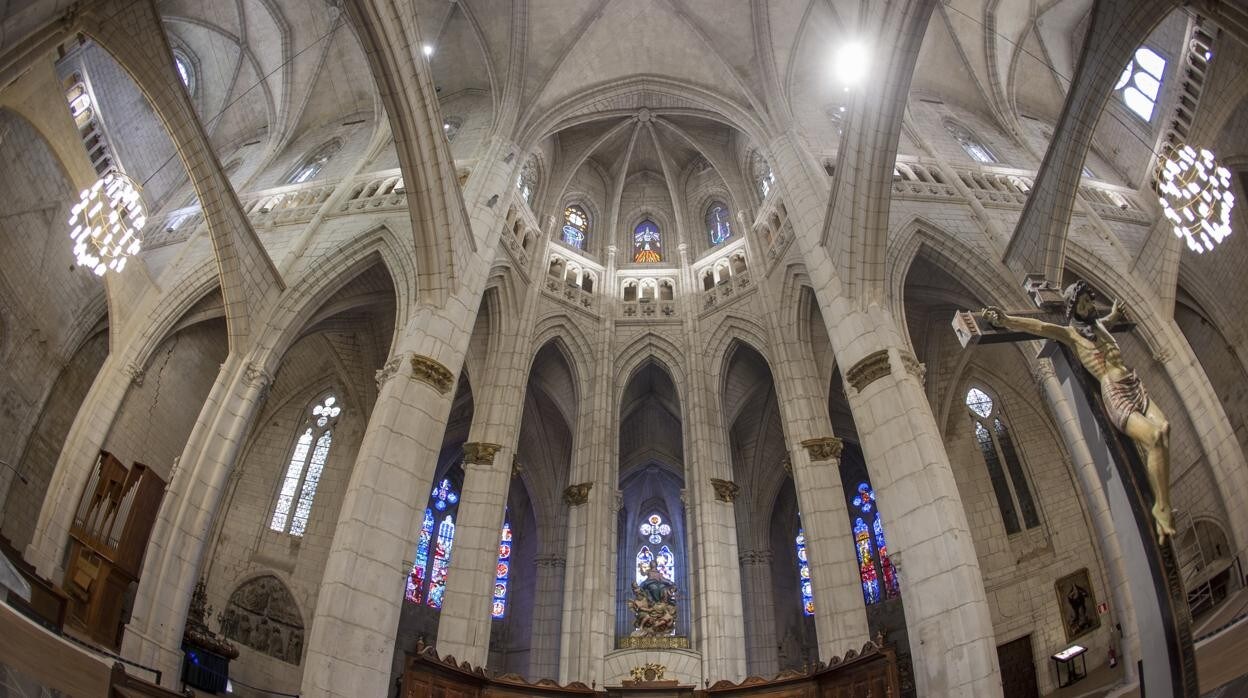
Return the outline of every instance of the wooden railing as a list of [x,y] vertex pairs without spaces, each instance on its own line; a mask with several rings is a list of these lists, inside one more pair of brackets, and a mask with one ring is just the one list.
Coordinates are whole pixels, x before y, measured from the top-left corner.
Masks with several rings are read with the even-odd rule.
[[441,657],[431,648],[418,647],[418,654],[406,656],[401,698],[422,698],[442,695],[466,698],[519,698],[523,696],[604,696],[608,698],[653,695],[664,689],[663,695],[703,698],[730,697],[807,698],[871,696],[877,698],[896,698],[900,696],[896,656],[890,647],[881,647],[869,642],[860,651],[849,650],[843,658],[836,657],[827,665],[822,664],[802,672],[793,671],[783,672],[770,679],[752,676],[740,682],[720,681],[708,687],[680,686],[673,682],[655,682],[616,686],[590,686],[577,682],[561,685],[547,679],[531,683],[514,674],[498,674],[457,661],[451,656]]

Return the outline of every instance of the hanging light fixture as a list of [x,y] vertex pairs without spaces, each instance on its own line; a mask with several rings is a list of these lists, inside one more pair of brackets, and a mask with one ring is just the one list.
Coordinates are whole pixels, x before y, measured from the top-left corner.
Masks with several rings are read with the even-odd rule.
[[1231,233],[1231,214],[1235,201],[1231,186],[1231,175],[1228,169],[1218,165],[1212,153],[1205,149],[1197,150],[1187,145],[1179,147],[1167,146],[1164,156],[1159,160],[1157,176],[1159,199],[1164,215],[1171,223],[1176,236],[1184,239],[1189,249],[1197,253],[1211,251]]
[[74,243],[74,252],[79,265],[88,267],[100,277],[108,270],[121,272],[128,258],[138,253],[141,248],[140,232],[146,224],[146,212],[137,184],[122,172],[113,171],[107,173],[91,187],[82,191],[79,202],[72,207],[68,223],[71,229],[70,236]]

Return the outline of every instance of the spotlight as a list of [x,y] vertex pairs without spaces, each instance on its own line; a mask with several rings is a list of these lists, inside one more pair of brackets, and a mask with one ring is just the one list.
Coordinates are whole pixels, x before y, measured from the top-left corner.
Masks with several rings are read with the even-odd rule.
[[430,44],[424,44],[422,47],[423,54],[427,57],[431,56],[434,52],[434,47]]
[[860,84],[865,78],[868,72],[870,60],[870,53],[866,44],[860,41],[850,41],[840,46],[837,50],[834,60],[834,69],[837,79],[847,90]]

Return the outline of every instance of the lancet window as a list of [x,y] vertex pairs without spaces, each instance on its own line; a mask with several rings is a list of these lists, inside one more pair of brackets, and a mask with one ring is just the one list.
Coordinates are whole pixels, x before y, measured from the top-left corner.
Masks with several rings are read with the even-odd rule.
[[270,530],[301,537],[305,532],[313,501],[332,444],[333,430],[342,409],[333,393],[320,397],[309,410],[302,429],[295,441],[270,522]]
[[639,527],[639,534],[644,541],[635,555],[635,582],[641,584],[651,568],[656,569],[659,575],[669,581],[674,582],[676,578],[676,562],[674,554],[668,544],[668,538],[672,532],[671,526],[657,513],[652,513]]
[[732,234],[730,223],[730,214],[727,206],[722,201],[713,201],[706,211],[706,224],[711,246],[719,245],[730,238]]
[[498,559],[496,567],[496,578],[492,600],[491,614],[493,619],[501,619],[505,617],[507,596],[510,582],[512,543],[512,532],[508,518],[505,518],[500,538]]
[[539,180],[539,174],[536,162],[532,157],[525,164],[518,175],[517,184],[517,188],[522,199],[532,208]]
[[945,129],[958,143],[964,151],[971,159],[983,164],[993,164],[998,162],[997,158],[985,144],[965,126],[953,120],[945,120],[944,125]]
[[662,261],[662,242],[660,230],[652,220],[645,219],[635,227],[633,235],[633,261],[640,263],[656,263]]
[[801,598],[802,602],[803,614],[807,616],[814,616],[813,587],[812,583],[804,529],[799,528],[795,541]]
[[455,521],[459,496],[450,478],[444,478],[432,488],[428,506],[424,514],[413,565],[408,578],[405,595],[407,601],[417,604],[423,603],[431,608],[441,608],[451,559],[456,526]]
[[985,391],[975,386],[968,390],[965,401],[971,418],[975,439],[983,456],[1007,533],[1012,534],[1039,526],[1039,518],[1025,471],[1012,440],[1009,429],[994,399]]
[[1115,86],[1115,90],[1129,109],[1146,121],[1150,122],[1160,93],[1160,88],[1167,61],[1155,51],[1147,47],[1140,47],[1136,51],[1132,59],[1124,69]]
[[328,162],[341,148],[341,142],[336,139],[323,145],[304,159],[301,163],[291,174],[287,180],[289,184],[300,184],[316,178]]
[[581,206],[573,204],[565,208],[564,216],[565,220],[562,230],[562,241],[566,244],[579,250],[584,250],[589,230],[589,217]]
[[752,155],[751,170],[751,174],[755,184],[756,190],[760,199],[766,199],[774,185],[774,175],[770,165],[756,150]]
[[861,585],[866,603],[870,604],[899,596],[900,590],[897,573],[888,555],[887,544],[882,521],[871,485],[865,481],[859,483],[849,502],[852,529]]

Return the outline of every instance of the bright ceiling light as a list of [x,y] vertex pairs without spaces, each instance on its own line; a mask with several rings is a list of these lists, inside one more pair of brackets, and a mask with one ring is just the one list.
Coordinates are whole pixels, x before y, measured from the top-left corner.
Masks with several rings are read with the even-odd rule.
[[423,54],[427,57],[431,56],[434,52],[434,47],[430,44],[424,44],[422,47]]
[[138,253],[142,247],[139,235],[146,223],[146,213],[138,187],[130,178],[115,170],[106,174],[91,187],[82,191],[79,202],[72,207],[68,222],[78,265],[89,267],[95,274],[101,276],[107,271],[122,271],[128,258]]
[[834,59],[834,69],[836,78],[847,90],[860,84],[865,78],[868,72],[870,60],[870,53],[866,44],[860,41],[851,41],[841,45],[837,50]]
[[1159,200],[1163,214],[1172,224],[1175,235],[1185,240],[1188,248],[1197,253],[1211,251],[1231,233],[1231,214],[1235,201],[1231,188],[1230,170],[1218,165],[1211,151],[1203,149],[1198,151],[1190,146],[1185,145],[1180,147],[1167,147],[1165,156],[1159,159],[1157,173]]

